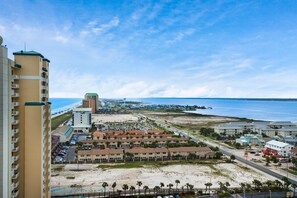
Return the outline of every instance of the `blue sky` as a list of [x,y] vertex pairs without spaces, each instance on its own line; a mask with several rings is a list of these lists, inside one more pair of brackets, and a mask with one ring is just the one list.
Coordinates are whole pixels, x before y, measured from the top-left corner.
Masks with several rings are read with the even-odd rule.
[[50,71],[50,97],[82,97],[85,92],[98,92],[101,97],[254,97],[297,98],[297,1],[263,1],[160,1],[121,1],[117,0],[95,1],[62,1],[58,0],[28,1],[0,0],[1,9],[0,16],[0,33],[4,38],[4,43],[8,46],[10,55],[15,51],[23,49],[26,42],[27,50],[34,50],[41,53],[51,60]]

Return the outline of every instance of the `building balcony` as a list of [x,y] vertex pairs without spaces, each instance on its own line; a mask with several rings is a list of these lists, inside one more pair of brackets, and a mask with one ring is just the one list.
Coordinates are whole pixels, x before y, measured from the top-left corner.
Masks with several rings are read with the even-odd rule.
[[13,147],[12,152],[18,152],[19,150],[19,146],[15,147]]
[[11,185],[11,189],[13,190],[17,188],[19,186],[19,182],[13,182]]
[[11,96],[15,98],[18,97],[19,97],[19,93],[12,93]]
[[18,116],[19,115],[19,111],[12,111],[11,115],[12,113],[12,116]]
[[12,105],[15,107],[19,106],[19,102],[12,102]]
[[14,198],[18,197],[19,193],[19,192],[20,191],[16,190],[12,192],[12,197]]
[[12,129],[11,132],[13,136],[18,134],[19,133],[19,129],[18,128],[16,129]]
[[20,76],[18,75],[13,75],[13,76],[15,80],[19,80],[20,78]]
[[17,160],[18,162],[19,156],[20,155],[15,155],[17,156],[12,156],[11,159],[11,163],[14,164]]
[[18,143],[19,142],[19,138],[12,138],[12,143]]
[[13,83],[12,86],[13,89],[18,89],[19,88],[19,84]]
[[18,178],[19,177],[19,173],[17,173],[13,175],[12,179],[14,179],[14,180]]
[[19,120],[12,120],[11,124],[14,125],[18,125],[19,124]]
[[13,165],[12,167],[14,171],[18,170],[19,166],[19,164],[15,164],[17,165]]

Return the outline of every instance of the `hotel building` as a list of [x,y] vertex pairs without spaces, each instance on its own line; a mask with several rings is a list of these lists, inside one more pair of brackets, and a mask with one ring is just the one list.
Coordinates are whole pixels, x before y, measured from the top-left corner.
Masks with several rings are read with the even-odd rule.
[[72,112],[72,126],[74,130],[74,132],[81,132],[85,133],[89,132],[89,128],[90,130],[92,126],[92,109],[90,108],[74,108]]
[[0,197],[38,198],[43,197],[47,198],[51,197],[50,192],[50,188],[51,138],[50,132],[51,130],[51,105],[48,101],[48,80],[49,60],[39,53],[34,51],[21,51],[13,53],[14,60],[8,59],[8,51],[7,47],[2,45],[2,39],[0,39],[0,88],[1,92],[0,109],[0,142],[0,153],[0,172],[1,176],[0,187]]
[[97,93],[86,93],[84,97],[84,100],[82,102],[83,108],[90,108],[92,109],[92,113],[95,114],[97,111],[99,107],[99,97]]

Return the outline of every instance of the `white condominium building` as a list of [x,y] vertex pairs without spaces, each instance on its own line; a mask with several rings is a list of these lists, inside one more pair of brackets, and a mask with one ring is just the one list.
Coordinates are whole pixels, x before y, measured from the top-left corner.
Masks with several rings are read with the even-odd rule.
[[82,133],[88,132],[92,125],[92,109],[90,108],[74,108],[72,114],[72,123],[74,131],[75,132],[84,132]]

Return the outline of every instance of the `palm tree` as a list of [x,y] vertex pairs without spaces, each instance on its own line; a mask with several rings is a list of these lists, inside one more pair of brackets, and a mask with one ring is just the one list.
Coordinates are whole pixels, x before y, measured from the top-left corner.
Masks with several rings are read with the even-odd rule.
[[219,181],[218,183],[220,187],[219,186],[220,190],[222,190],[226,188],[224,183]]
[[177,192],[178,184],[180,184],[180,180],[175,180],[176,186],[176,190]]
[[160,185],[161,191],[164,186],[165,186],[163,182],[160,182]]
[[243,191],[246,186],[246,184],[244,183],[240,183],[241,190]]
[[174,185],[170,183],[167,185],[169,188],[169,194],[171,190],[171,189]]
[[140,188],[142,184],[142,182],[141,181],[137,181],[137,184],[136,184],[138,187],[138,192],[140,196]]
[[297,187],[297,185],[296,184],[292,184],[292,188],[294,189],[293,197],[295,197],[295,190]]
[[144,191],[145,196],[146,195],[146,191],[150,188],[147,186],[145,186],[143,187]]
[[206,190],[207,192],[207,188],[209,188],[209,192],[210,192],[210,188],[212,185],[213,184],[209,182],[205,184],[206,188],[205,192]]
[[126,190],[130,189],[128,188],[130,187],[126,184],[123,184],[122,188],[124,191],[125,197],[126,195]]
[[157,193],[161,188],[158,186],[156,186],[152,189],[154,189],[154,193]]
[[132,193],[133,194],[134,194],[135,188],[134,186],[130,186],[130,190]]
[[191,184],[187,183],[185,184],[187,185],[185,185],[187,189],[187,191],[188,191]]
[[106,188],[108,185],[108,183],[107,182],[103,182],[102,185],[102,186],[104,189],[104,198],[105,196]]
[[117,184],[116,183],[115,181],[112,185],[113,191],[113,196],[114,194],[114,190]]
[[277,188],[282,188],[282,184],[283,186],[282,182],[278,181],[280,180],[276,180],[274,181]]

